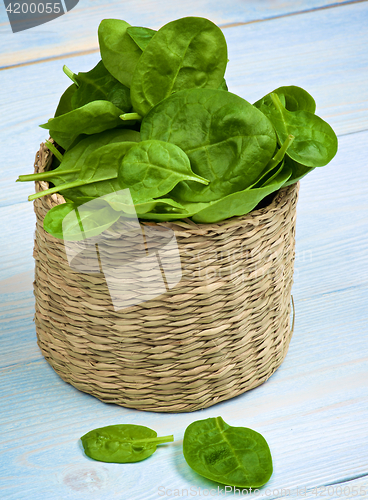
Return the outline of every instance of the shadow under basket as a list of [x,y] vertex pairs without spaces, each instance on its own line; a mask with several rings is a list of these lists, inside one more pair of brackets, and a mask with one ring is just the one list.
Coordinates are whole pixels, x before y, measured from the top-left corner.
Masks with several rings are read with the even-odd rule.
[[[175,236],[181,264],[181,280],[171,287],[166,282],[164,292],[148,299],[144,295],[131,306],[117,309],[114,305],[108,280],[101,266],[91,272],[82,272],[70,266],[64,243],[43,230],[43,220],[48,210],[66,200],[58,193],[35,200],[34,207],[37,218],[34,249],[35,267],[34,291],[36,304],[35,319],[38,344],[45,358],[63,380],[105,402],[142,410],[161,412],[185,412],[199,410],[239,395],[265,382],[281,364],[287,352],[292,333],[291,320],[291,292],[295,251],[295,229],[299,183],[278,191],[267,206],[240,217],[234,217],[219,223],[197,224],[188,219],[161,223],[140,221],[140,235],[127,238],[105,237],[104,249],[128,262],[116,280],[123,279],[135,270],[133,287],[139,296],[139,270],[135,269],[140,255],[150,256],[146,240],[142,245],[142,235],[150,231],[171,231]],[[50,169],[52,153],[42,144],[35,161],[35,173]],[[36,182],[36,191],[48,189],[48,182]]]

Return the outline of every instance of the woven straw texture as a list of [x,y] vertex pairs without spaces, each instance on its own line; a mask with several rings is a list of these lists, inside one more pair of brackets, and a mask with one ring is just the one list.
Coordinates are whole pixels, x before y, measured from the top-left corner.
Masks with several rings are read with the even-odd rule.
[[[103,401],[141,410],[161,412],[187,412],[205,408],[243,393],[265,382],[281,364],[287,352],[292,332],[290,321],[290,304],[294,259],[296,208],[299,184],[280,190],[268,206],[241,217],[236,217],[219,223],[196,224],[188,219],[163,223],[141,222],[142,228],[171,229],[175,234],[180,255],[182,274],[180,282],[160,295],[120,310],[114,308],[105,276],[99,267],[92,273],[78,272],[68,264],[63,242],[43,230],[43,220],[48,210],[65,201],[59,194],[39,198],[33,203],[37,219],[34,250],[35,266],[34,292],[36,303],[35,322],[39,347],[46,359],[63,380]],[[105,247],[118,257],[129,258],[133,269],[134,260],[142,249],[141,241],[132,237],[120,242],[110,236],[105,242]],[[35,173],[50,169],[51,152],[42,144],[35,161]],[[48,182],[36,182],[36,191],[48,189]]]

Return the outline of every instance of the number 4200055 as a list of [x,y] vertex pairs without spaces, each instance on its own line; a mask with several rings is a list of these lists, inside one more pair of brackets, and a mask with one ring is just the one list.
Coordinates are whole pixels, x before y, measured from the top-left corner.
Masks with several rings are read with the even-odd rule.
[[21,13],[25,14],[29,13],[34,14],[38,13],[41,14],[45,13],[50,14],[52,13],[57,14],[61,12],[61,4],[57,2],[49,3],[45,3],[47,4],[41,2],[37,3],[30,3],[32,4],[24,3],[10,3],[6,8],[6,12],[14,14],[21,14]]

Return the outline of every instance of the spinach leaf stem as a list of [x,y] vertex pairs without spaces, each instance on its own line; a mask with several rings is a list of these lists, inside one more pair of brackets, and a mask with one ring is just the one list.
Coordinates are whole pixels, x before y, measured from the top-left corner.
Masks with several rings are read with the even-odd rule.
[[32,174],[20,175],[16,182],[36,181],[45,180],[56,177],[60,177],[65,174],[72,174],[77,173],[81,170],[69,169],[71,170],[63,170],[62,173],[58,171],[54,171],[44,172]]
[[124,113],[118,117],[124,121],[133,120],[141,120],[142,118],[138,113],[134,112],[130,113]]
[[287,149],[289,148],[293,141],[295,137],[292,135],[290,133],[280,148],[275,155],[268,163],[266,169],[271,169],[277,166],[282,160],[285,154]]
[[75,85],[79,88],[79,84],[76,78],[76,74],[71,71],[65,64],[63,67],[63,72],[72,80]]
[[47,141],[46,139],[45,144],[48,148],[60,162],[62,161],[63,157],[62,153],[55,147],[53,143],[51,143],[48,139]]

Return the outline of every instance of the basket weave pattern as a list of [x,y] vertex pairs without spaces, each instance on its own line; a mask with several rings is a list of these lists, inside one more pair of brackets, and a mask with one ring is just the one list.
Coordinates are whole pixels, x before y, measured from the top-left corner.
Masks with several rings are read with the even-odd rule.
[[[63,380],[101,400],[132,408],[162,412],[194,411],[234,397],[265,382],[281,364],[286,354],[292,333],[290,327],[290,301],[294,260],[296,209],[299,184],[281,190],[268,206],[241,217],[236,217],[219,223],[196,224],[188,219],[162,223],[142,222],[142,226],[169,228],[175,232],[182,266],[182,279],[176,286],[155,298],[119,311],[114,309],[103,272],[88,274],[75,271],[69,266],[63,242],[43,230],[43,220],[48,210],[65,201],[59,194],[39,198],[33,202],[37,220],[34,252],[35,264],[34,292],[36,301],[35,322],[39,347],[47,360]],[[50,167],[51,153],[42,144],[35,161],[35,172],[42,172]],[[48,182],[36,182],[36,191],[47,189]],[[132,240],[127,252],[133,252],[139,247]]]

